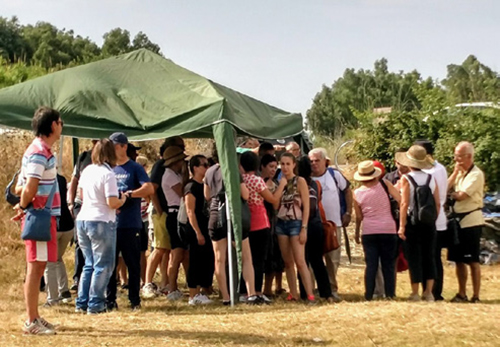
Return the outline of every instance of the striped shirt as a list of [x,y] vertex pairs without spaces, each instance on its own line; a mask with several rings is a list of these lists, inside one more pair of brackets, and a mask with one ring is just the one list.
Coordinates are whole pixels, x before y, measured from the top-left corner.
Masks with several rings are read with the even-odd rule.
[[356,189],[354,192],[355,198],[362,212],[363,217],[362,226],[362,231],[363,235],[378,234],[396,234],[396,224],[391,213],[390,201],[384,189],[380,183],[379,183],[374,186],[369,188],[364,187]]
[[19,176],[18,186],[25,186],[29,177],[39,179],[39,183],[37,192],[33,200],[33,208],[44,208],[54,184],[56,185],[52,206],[52,216],[60,216],[61,212],[61,201],[59,189],[57,181],[56,159],[48,145],[44,141],[37,137],[32,142],[23,155],[21,172]]

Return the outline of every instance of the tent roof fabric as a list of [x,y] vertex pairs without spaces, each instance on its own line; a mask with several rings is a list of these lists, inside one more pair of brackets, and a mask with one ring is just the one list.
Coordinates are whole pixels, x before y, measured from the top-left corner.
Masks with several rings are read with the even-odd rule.
[[123,131],[133,140],[157,139],[175,135],[183,135],[189,137],[213,137],[212,125],[227,122],[233,126],[237,133],[265,139],[282,138],[298,134],[302,131],[302,115],[286,112],[228,88],[181,67],[166,59],[145,49],[141,49],[127,54],[60,71],[0,90],[0,125],[30,130],[34,110],[42,104],[60,110],[65,123],[63,134],[75,137],[88,138],[108,137],[114,131]]

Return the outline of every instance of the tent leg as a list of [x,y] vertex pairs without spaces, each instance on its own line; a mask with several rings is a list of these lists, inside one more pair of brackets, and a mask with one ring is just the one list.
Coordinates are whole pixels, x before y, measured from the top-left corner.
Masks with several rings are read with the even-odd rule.
[[61,136],[60,139],[59,154],[57,160],[57,170],[58,174],[62,174],[63,155],[64,143],[64,136]]
[[[234,307],[235,303],[235,288],[234,273],[233,268],[234,270],[234,264],[232,246],[232,228],[231,221],[229,204],[227,203],[226,204],[227,228],[227,250],[228,254],[229,284],[230,297],[231,303],[231,307]],[[225,199],[226,203],[228,200],[227,194],[226,193]]]

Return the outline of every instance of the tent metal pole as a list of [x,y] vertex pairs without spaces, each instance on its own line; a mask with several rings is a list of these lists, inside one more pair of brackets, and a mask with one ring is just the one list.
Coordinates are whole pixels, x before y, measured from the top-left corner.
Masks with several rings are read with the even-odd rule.
[[231,307],[234,307],[235,303],[235,297],[234,288],[235,290],[234,281],[234,275],[233,268],[234,264],[232,248],[232,227],[231,223],[230,210],[227,193],[226,192],[225,197],[226,204],[225,204],[227,220],[227,250],[228,254],[229,282],[230,297],[231,303]]
[[60,136],[60,140],[59,153],[57,160],[57,170],[58,174],[62,174],[63,155],[64,143],[64,136]]

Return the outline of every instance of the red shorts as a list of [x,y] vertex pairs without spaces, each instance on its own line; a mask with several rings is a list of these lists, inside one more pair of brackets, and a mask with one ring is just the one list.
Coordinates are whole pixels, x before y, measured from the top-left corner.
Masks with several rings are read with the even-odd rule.
[[[47,242],[34,241],[30,240],[25,240],[26,258],[26,262],[56,262],[58,254],[57,249],[57,224],[56,217],[53,216],[51,222],[51,240]],[[24,222],[24,218],[20,227],[23,228]]]

